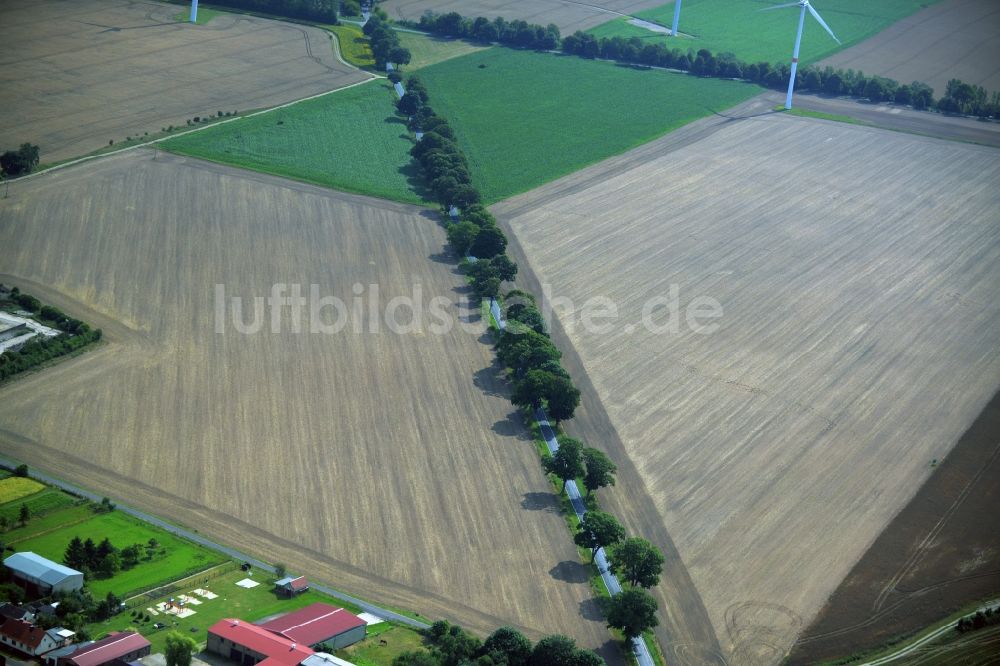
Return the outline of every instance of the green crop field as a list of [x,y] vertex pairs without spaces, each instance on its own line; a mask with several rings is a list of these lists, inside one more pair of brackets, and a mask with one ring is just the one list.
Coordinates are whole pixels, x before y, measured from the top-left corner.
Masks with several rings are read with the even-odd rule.
[[160,145],[167,150],[213,161],[274,174],[341,190],[412,203],[422,203],[419,174],[409,154],[413,140],[402,119],[396,115],[393,102],[396,97],[388,82],[382,80],[360,85],[290,106],[165,141]]
[[[799,12],[796,7],[764,12],[758,10],[783,2],[762,0],[687,0],[683,2],[679,28],[682,37],[676,39],[630,24],[623,17],[589,30],[598,37],[624,36],[641,38],[644,43],[663,42],[672,48],[693,49],[707,48],[715,54],[729,52],[748,62],[783,62],[791,59]],[[879,32],[895,22],[939,0],[817,0],[813,5],[844,45],[835,43],[816,21],[807,16],[800,51],[800,61],[806,64],[817,61]],[[675,6],[671,4],[636,13],[638,17],[670,27]]]
[[[122,548],[138,543],[145,544],[153,537],[167,553],[155,555],[152,561],[142,561],[131,569],[122,571],[107,579],[89,579],[86,584],[96,598],[101,598],[111,591],[122,596],[181,578],[189,574],[225,561],[222,555],[176,537],[160,529],[119,512],[96,514],[90,508],[82,507],[90,513],[90,517],[78,522],[78,506],[50,514],[39,522],[48,521],[49,529],[26,539],[19,539],[14,545],[18,551],[32,551],[57,562],[61,562],[68,544],[73,537],[91,538],[96,544],[108,537],[114,546]],[[58,524],[59,517],[66,520],[62,527],[50,526],[54,522]],[[15,535],[18,530],[12,530],[10,535]]]
[[31,517],[40,517],[54,511],[72,505],[77,499],[59,490],[53,489],[46,489],[22,499],[0,505],[0,517],[7,518],[11,524],[15,524],[19,516],[21,504],[27,504]]
[[662,71],[619,66],[613,63],[502,48],[495,48],[440,63],[419,71],[428,89],[431,106],[450,121],[468,158],[474,180],[486,200],[491,203],[529,189],[646,142],[701,117],[728,108],[759,93],[761,88],[740,82],[701,78]]

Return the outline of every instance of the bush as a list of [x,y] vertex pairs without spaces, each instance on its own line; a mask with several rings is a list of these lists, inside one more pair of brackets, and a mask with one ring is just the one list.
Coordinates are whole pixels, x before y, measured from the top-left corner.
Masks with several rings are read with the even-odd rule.
[[29,173],[36,168],[39,162],[39,150],[38,146],[28,143],[23,143],[17,151],[8,151],[0,155],[0,168],[6,176],[16,176]]

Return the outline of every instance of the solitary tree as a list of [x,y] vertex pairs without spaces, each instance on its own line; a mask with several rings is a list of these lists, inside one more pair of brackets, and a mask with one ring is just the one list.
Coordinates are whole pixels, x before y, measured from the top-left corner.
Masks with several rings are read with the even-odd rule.
[[497,345],[498,357],[505,366],[512,368],[516,376],[522,375],[530,369],[538,368],[548,361],[558,361],[562,355],[549,338],[530,329],[521,331],[505,331]]
[[578,649],[574,640],[562,635],[555,635],[542,638],[536,645],[533,651],[529,662],[530,666],[575,666],[575,659]]
[[657,602],[647,591],[639,588],[630,588],[611,598],[607,603],[606,611],[608,626],[620,629],[625,636],[630,639],[638,637],[645,631],[658,625],[658,620],[656,616]]
[[21,464],[16,467],[14,471],[15,476],[22,477],[27,477],[29,472],[27,464]]
[[516,406],[535,409],[539,408],[549,391],[551,385],[557,377],[551,373],[537,369],[528,371],[525,376],[515,383],[511,396],[511,402]]
[[567,377],[556,377],[551,386],[546,398],[548,415],[555,420],[557,424],[562,421],[573,417],[574,413],[580,402],[580,392]]
[[19,510],[19,517],[18,519],[22,526],[22,527],[26,525],[30,518],[30,510],[26,503],[22,503]]
[[486,226],[481,229],[477,235],[470,249],[470,253],[478,258],[491,258],[505,252],[507,244],[507,239],[501,230],[495,226]]
[[406,116],[411,116],[415,114],[420,107],[421,103],[419,97],[407,91],[397,102],[397,108],[399,112]]
[[610,555],[610,564],[613,572],[622,574],[626,581],[632,585],[648,588],[658,583],[664,561],[664,557],[656,547],[648,541],[639,537],[631,537],[612,547]]
[[69,567],[76,569],[81,569],[86,563],[86,554],[83,543],[79,536],[74,536],[68,545],[64,555],[64,564]]
[[577,546],[591,549],[593,562],[599,549],[622,541],[625,537],[625,530],[613,515],[599,511],[588,511],[580,523],[578,532],[573,539]]
[[532,643],[521,632],[510,627],[500,627],[491,634],[483,644],[481,651],[483,655],[494,655],[503,657],[507,666],[527,666],[532,652]]
[[574,438],[562,436],[558,439],[559,447],[555,454],[543,458],[543,467],[546,472],[553,474],[563,480],[563,490],[568,481],[581,475],[584,471],[581,453],[583,446],[581,442]]
[[451,225],[447,228],[447,234],[448,240],[452,247],[459,256],[465,256],[479,232],[479,227],[473,223],[468,221],[462,221]]
[[516,263],[505,254],[499,254],[490,260],[491,265],[496,271],[498,277],[504,281],[512,281],[516,276],[518,268]]
[[582,452],[586,470],[584,482],[588,495],[599,488],[615,484],[615,474],[617,469],[614,463],[600,450],[588,447]]
[[197,647],[197,643],[191,638],[176,631],[172,631],[165,636],[165,657],[167,666],[190,666],[194,649]]
[[280,579],[285,578],[287,574],[287,569],[285,564],[281,563],[275,563],[274,567],[275,569],[275,575]]

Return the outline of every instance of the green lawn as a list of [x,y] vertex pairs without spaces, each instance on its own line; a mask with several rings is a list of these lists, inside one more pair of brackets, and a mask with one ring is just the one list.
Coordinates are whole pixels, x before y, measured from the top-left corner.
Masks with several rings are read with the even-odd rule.
[[424,637],[416,631],[408,627],[383,623],[369,628],[369,637],[365,640],[341,650],[336,651],[338,656],[358,666],[390,666],[396,657],[406,652],[417,651],[425,647]]
[[342,190],[413,203],[425,203],[418,191],[421,181],[409,153],[413,143],[404,121],[395,114],[394,101],[396,97],[387,81],[380,80],[339,91],[325,96],[166,141],[160,144],[166,150],[245,168],[257,170]]
[[71,505],[79,500],[57,489],[48,488],[25,498],[0,505],[0,517],[6,517],[12,525],[17,521],[21,504],[27,504],[31,516],[38,518],[51,512]]
[[[645,42],[663,42],[672,48],[693,49],[707,48],[714,53],[730,52],[746,62],[783,62],[791,59],[799,12],[796,7],[760,13],[761,8],[783,3],[778,0],[684,0],[678,29],[683,37],[675,39],[627,23],[627,19],[617,19],[588,31],[599,37],[619,35],[627,37],[637,36]],[[844,45],[837,45],[816,21],[807,15],[800,51],[800,61],[807,64],[821,59],[877,33],[899,20],[938,0],[817,0],[813,5]],[[635,14],[640,17],[669,27],[672,23],[674,7],[673,3]]]
[[[91,579],[86,584],[96,598],[101,598],[111,591],[121,597],[171,581],[225,561],[222,555],[176,537],[162,530],[120,512],[97,514],[89,507],[74,507],[47,515],[36,523],[63,521],[64,525],[12,543],[18,530],[13,530],[7,535],[8,541],[20,551],[32,551],[57,562],[61,562],[68,544],[73,537],[92,538],[96,544],[107,537],[118,549],[137,543],[144,544],[154,537],[166,552],[155,556],[152,561],[143,561],[131,569],[122,571],[109,579]],[[90,513],[86,520],[74,523],[79,517],[80,508]]]
[[450,121],[467,156],[474,181],[487,201],[493,202],[530,189],[641,144],[706,115],[726,109],[761,92],[757,86],[719,79],[704,79],[656,70],[641,69],[579,58],[500,48],[494,48],[451,60],[420,70],[419,75],[428,88],[431,106]]

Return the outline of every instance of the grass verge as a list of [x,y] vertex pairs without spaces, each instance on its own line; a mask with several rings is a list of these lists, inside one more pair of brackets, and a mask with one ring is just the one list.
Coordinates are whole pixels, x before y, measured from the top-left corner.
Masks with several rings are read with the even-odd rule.
[[342,58],[350,64],[361,69],[374,70],[376,63],[369,44],[360,27],[350,24],[340,24],[326,28],[336,35]]

